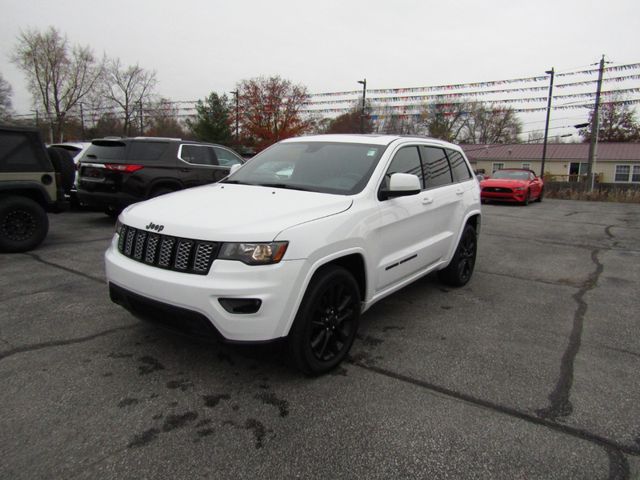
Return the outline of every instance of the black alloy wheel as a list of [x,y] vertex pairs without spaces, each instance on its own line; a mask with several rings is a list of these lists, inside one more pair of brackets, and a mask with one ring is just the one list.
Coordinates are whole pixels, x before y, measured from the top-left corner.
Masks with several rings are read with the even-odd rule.
[[0,199],[0,250],[8,252],[24,252],[32,249],[39,245],[47,235],[48,229],[48,218],[46,213],[41,206],[32,199],[24,197],[5,197]]
[[356,335],[360,313],[360,297],[358,285],[352,275],[342,267],[330,266],[319,271],[314,277],[308,288],[293,325],[289,338],[290,353],[297,368],[310,375],[322,374],[336,367],[348,354]]
[[530,190],[527,190],[525,198],[522,203],[522,205],[527,206],[529,205],[531,194]]
[[472,277],[477,253],[477,237],[476,232],[472,225],[467,224],[464,229],[459,243],[455,253],[449,265],[444,269],[438,272],[439,277],[442,282],[449,285],[458,287],[466,285]]
[[539,195],[537,199],[536,198],[536,202],[541,202],[543,198],[544,190],[545,189],[541,189],[539,193]]

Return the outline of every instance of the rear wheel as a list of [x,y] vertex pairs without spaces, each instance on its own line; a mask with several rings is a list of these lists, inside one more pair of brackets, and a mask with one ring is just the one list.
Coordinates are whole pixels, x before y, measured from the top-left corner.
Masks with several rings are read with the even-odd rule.
[[464,286],[471,278],[474,269],[477,250],[477,236],[473,225],[467,224],[464,229],[455,253],[449,265],[444,269],[438,272],[438,276],[442,282],[448,285],[457,287]]
[[29,198],[16,196],[0,197],[0,250],[7,252],[23,252],[31,250],[38,246],[47,236],[49,224],[47,214],[40,204]]
[[360,314],[360,298],[358,285],[353,276],[346,269],[336,266],[331,266],[318,271],[308,287],[288,338],[289,350],[293,362],[298,369],[309,375],[318,375],[329,371],[337,366],[348,354],[356,335]]

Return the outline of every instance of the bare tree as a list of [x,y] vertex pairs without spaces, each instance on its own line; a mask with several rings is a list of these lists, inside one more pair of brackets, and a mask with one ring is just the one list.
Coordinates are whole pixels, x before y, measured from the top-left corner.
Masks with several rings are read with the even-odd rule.
[[18,66],[26,76],[35,105],[43,110],[51,124],[50,135],[52,141],[57,137],[61,142],[67,115],[95,86],[103,71],[104,61],[98,61],[89,47],[77,45],[71,47],[66,36],[61,34],[54,26],[43,32],[33,29],[22,31],[18,37],[18,42],[11,57],[12,62]]
[[147,134],[151,136],[181,138],[185,138],[185,132],[179,120],[179,110],[175,103],[165,98],[161,98],[154,103],[151,109],[145,111],[146,116],[149,118],[149,129]]
[[451,142],[460,141],[461,136],[466,125],[469,112],[468,104],[464,102],[459,103],[443,104],[426,104],[423,109],[422,115],[424,119],[423,121],[429,135],[432,137]]
[[521,123],[512,108],[493,108],[486,105],[481,102],[474,102],[467,105],[468,113],[462,137],[458,140],[464,143],[487,144],[495,144],[518,143],[518,136],[521,131]]
[[6,122],[11,118],[13,110],[12,107],[12,89],[10,84],[3,77],[0,72],[0,121]]
[[157,83],[155,71],[146,71],[137,64],[125,67],[121,63],[120,59],[109,60],[105,69],[104,84],[104,96],[121,110],[123,119],[123,135],[131,136],[136,117],[143,117],[143,110],[145,105],[150,103],[154,94],[154,89]]

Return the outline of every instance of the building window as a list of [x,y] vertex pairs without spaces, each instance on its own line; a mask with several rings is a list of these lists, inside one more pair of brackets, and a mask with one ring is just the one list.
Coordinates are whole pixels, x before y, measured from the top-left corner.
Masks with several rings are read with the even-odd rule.
[[632,182],[640,182],[640,165],[634,165],[632,171]]
[[631,170],[631,166],[629,165],[616,165],[615,170],[615,174],[614,181],[617,182],[627,182],[629,181],[629,177]]
[[529,163],[524,163],[523,161],[522,165],[522,169],[531,170],[531,164]]
[[494,172],[498,170],[504,169],[504,164],[503,162],[499,162],[497,163],[493,163],[492,166],[492,172]]

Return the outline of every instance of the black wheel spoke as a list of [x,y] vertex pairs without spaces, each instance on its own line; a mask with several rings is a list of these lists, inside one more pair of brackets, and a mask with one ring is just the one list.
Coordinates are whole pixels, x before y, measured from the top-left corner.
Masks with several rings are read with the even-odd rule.
[[325,339],[327,333],[325,329],[321,329],[315,338],[311,340],[311,346],[313,350],[315,350],[321,342],[324,337]]
[[326,360],[325,356],[325,352],[329,343],[330,340],[333,336],[331,331],[326,331],[326,333],[323,344],[317,356],[321,359]]

